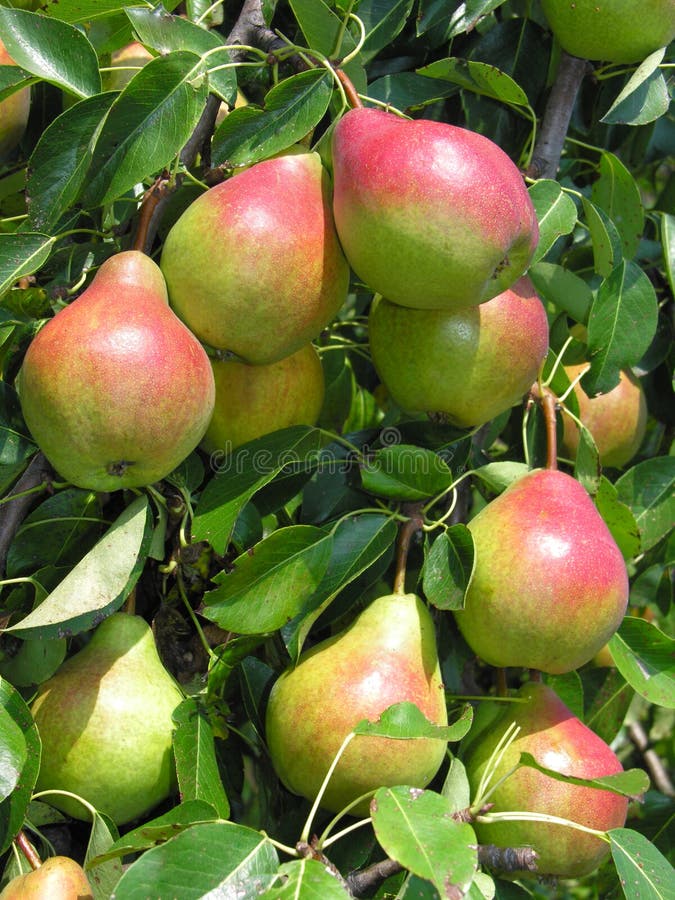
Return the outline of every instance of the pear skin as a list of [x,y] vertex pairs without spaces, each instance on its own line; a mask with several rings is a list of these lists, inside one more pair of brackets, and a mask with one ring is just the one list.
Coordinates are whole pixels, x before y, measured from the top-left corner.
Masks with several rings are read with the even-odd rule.
[[[7,156],[16,148],[24,134],[28,120],[30,109],[30,87],[16,91],[0,103],[0,160]],[[16,65],[7,51],[4,44],[0,39],[0,65]]]
[[322,407],[325,387],[323,370],[319,356],[313,345],[309,344],[287,357],[274,363],[254,366],[234,360],[211,360],[216,388],[214,411],[201,445],[208,453],[226,453],[246,442],[277,430],[295,425],[315,425]]
[[[53,677],[41,685],[31,709],[42,743],[42,755],[36,790],[66,790],[83,797],[119,825],[141,817],[170,795],[174,784],[172,749],[173,712],[183,698],[182,692],[161,663],[150,627],[141,617],[116,612],[99,625],[87,645],[63,664]],[[87,820],[89,815],[82,803],[56,794],[45,799],[74,818]]]
[[[587,779],[613,775],[622,771],[621,763],[607,744],[576,717],[546,684],[529,682],[516,695],[524,702],[505,704],[502,715],[471,744],[463,757],[473,797],[492,753],[512,721],[520,726],[520,731],[499,761],[491,784],[495,784],[517,764],[522,752],[530,753],[540,765],[564,775]],[[530,767],[522,767],[505,779],[487,799],[493,812],[536,812],[561,817],[600,831],[623,827],[626,819],[628,799],[613,792],[560,782]],[[609,844],[599,838],[567,826],[531,821],[509,821],[491,824],[476,822],[474,826],[480,843],[508,847],[533,847],[538,855],[536,876],[583,877],[596,869],[609,854]]]
[[[647,407],[645,395],[640,382],[630,371],[624,370],[620,373],[619,385],[606,393],[590,399],[579,382],[574,389],[578,401],[581,421],[591,433],[597,448],[601,464],[607,467],[622,467],[632,459],[637,452],[645,435],[647,420]],[[576,456],[579,440],[579,431],[575,422],[568,415],[563,415],[563,450],[571,457]],[[587,364],[565,366],[565,370],[571,382],[587,368]]]
[[28,347],[18,384],[24,418],[38,445],[61,476],[79,487],[102,491],[148,485],[166,476],[195,449],[209,424],[215,397],[213,374],[205,349],[168,307],[165,284],[157,264],[138,251],[123,251],[104,262],[87,290],[45,324]]
[[548,323],[545,310],[529,279],[523,276],[510,288],[483,304],[458,310],[434,309],[411,309],[380,299],[373,303],[369,317],[369,342],[374,365],[383,383],[398,406],[407,413],[426,413],[436,420],[441,419],[459,427],[469,427],[483,424],[521,401],[535,380],[548,349]]
[[454,613],[459,628],[472,650],[485,661],[497,667],[527,667],[554,674],[570,671],[588,663],[619,627],[627,609],[629,583],[623,556],[606,525],[582,485],[571,476],[559,471],[539,469],[524,475],[483,508],[469,523],[475,546],[475,567],[465,598],[465,608]]
[[429,120],[408,120],[376,108],[350,109],[336,124],[332,139],[335,222],[346,257],[358,276],[375,292],[400,305],[428,309],[456,309],[479,304],[506,290],[525,271],[538,243],[538,227],[535,211],[519,170],[503,150],[488,138],[464,128]]
[[330,323],[346,299],[349,280],[349,268],[340,247],[332,217],[329,178],[317,153],[292,153],[262,161],[206,192],[190,205],[173,226],[166,239],[160,263],[167,282],[171,306],[192,331],[207,345],[230,353],[250,364],[267,364],[283,359],[311,341]]
[[93,900],[93,891],[82,867],[69,857],[61,856],[53,856],[46,860],[36,869],[13,878],[0,893],[0,900]]
[[[288,789],[313,801],[342,742],[355,725],[364,718],[374,722],[387,707],[406,700],[415,703],[429,720],[438,725],[447,725],[447,710],[437,653],[434,626],[426,606],[414,594],[391,594],[378,598],[365,609],[346,630],[331,637],[302,654],[297,665],[286,670],[275,683],[270,694],[266,718],[267,745],[277,774]],[[399,740],[356,735],[339,761],[320,804],[336,813],[358,797],[381,786],[402,784],[424,788],[438,771],[446,752],[446,741],[426,738]],[[356,815],[368,815],[369,799],[350,812]]]

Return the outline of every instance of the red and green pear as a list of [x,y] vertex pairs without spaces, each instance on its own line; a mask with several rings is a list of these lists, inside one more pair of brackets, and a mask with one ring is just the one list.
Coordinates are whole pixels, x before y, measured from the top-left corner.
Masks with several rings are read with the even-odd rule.
[[523,275],[513,286],[487,302],[462,309],[413,309],[394,304],[385,299],[375,299],[369,317],[369,342],[374,365],[383,384],[394,401],[406,413],[426,413],[436,420],[444,420],[461,428],[483,424],[521,401],[535,380],[548,349],[548,324],[545,310],[529,279]]
[[638,4],[632,0],[542,0],[542,8],[552,31],[564,50],[571,55],[592,60],[600,60],[615,63],[629,63],[640,62],[656,50],[669,44],[675,36],[675,3],[671,0],[643,0]]
[[535,469],[516,481],[481,510],[468,524],[475,546],[475,567],[465,598],[465,607],[455,613],[457,624],[469,646],[482,659],[495,667],[527,667],[550,673],[565,673],[588,663],[617,630],[625,614],[630,590],[623,555],[584,487],[573,477],[558,470]]
[[219,360],[211,359],[216,389],[214,412],[201,444],[206,453],[227,452],[249,441],[277,430],[295,425],[315,425],[323,404],[325,386],[323,370],[318,353],[311,343],[289,356],[273,363],[254,366],[232,359]]
[[160,263],[166,279],[172,308],[202,342],[251,364],[269,364],[290,355],[315,338],[332,320],[348,295],[349,270],[335,231],[331,207],[329,178],[317,153],[288,154],[263,161],[205,192],[181,215],[167,236]]
[[470,130],[431,120],[408,120],[383,110],[360,108],[348,111],[336,124],[332,140],[335,222],[347,259],[359,278],[391,302],[409,307],[456,309],[485,302],[510,287],[526,269],[539,240],[536,214],[520,173],[510,158],[491,140]]
[[[84,648],[67,660],[52,677],[41,685],[30,709],[43,745],[36,790],[61,790],[77,794],[120,825],[140,817],[169,797],[175,783],[172,752],[173,712],[183,699],[183,694],[160,660],[150,626],[139,616],[116,612],[103,621]],[[54,794],[48,797],[50,803],[76,819],[90,820],[88,810],[76,799]]]
[[[0,102],[0,159],[7,156],[16,148],[24,134],[28,120],[30,108],[30,87],[16,91],[8,97]],[[14,61],[10,56],[2,40],[0,40],[0,65],[15,65]]]
[[[521,753],[530,753],[541,766],[566,776],[591,779],[613,775],[622,772],[621,763],[607,744],[572,713],[550,687],[542,683],[528,683],[515,695],[520,702],[504,703],[504,711],[467,747],[464,762],[474,798],[491,756],[512,722],[519,726],[520,730],[497,764],[491,783],[497,787],[485,800],[492,805],[489,812],[528,812],[560,817],[599,831],[623,827],[627,813],[628,799],[611,791],[561,782],[531,767],[520,767],[498,784],[518,763]],[[474,825],[479,842],[504,847],[532,847],[537,853],[537,870],[532,875],[568,878],[583,877],[596,869],[609,855],[610,845],[601,838],[565,825],[523,820],[490,823],[477,821]]]
[[46,323],[29,346],[20,372],[19,391],[25,422],[42,451],[60,475],[77,486],[102,491],[147,485],[165,477],[197,447],[210,420],[215,394],[213,375],[205,349],[169,308],[164,280],[158,265],[139,251],[124,251],[104,261],[89,287],[75,300]]
[[[645,435],[647,419],[647,407],[645,395],[640,381],[627,369],[620,372],[620,383],[607,393],[589,398],[579,381],[574,388],[579,406],[579,419],[593,436],[602,466],[620,468],[630,461],[637,452]],[[571,458],[576,455],[579,442],[579,428],[568,415],[563,415],[563,435],[562,448]],[[570,382],[579,377],[588,366],[587,364],[564,366]]]
[[11,879],[0,893],[0,900],[93,900],[93,891],[85,873],[81,866],[71,858],[63,856],[53,856],[46,860],[36,869]]
[[[270,694],[266,718],[266,734],[271,760],[282,782],[291,791],[313,801],[344,739],[363,718],[375,722],[387,707],[405,701],[415,703],[428,719],[438,725],[447,725],[447,709],[438,660],[434,624],[426,607],[416,595],[396,593],[379,597],[363,610],[347,629],[327,639],[302,654],[297,665],[286,670],[275,683]],[[432,737],[400,740],[360,735],[353,738],[334,771],[320,805],[336,813],[363,794],[382,786],[402,784],[423,788],[433,779],[445,757],[446,742]],[[368,815],[368,798],[351,811],[354,815]]]

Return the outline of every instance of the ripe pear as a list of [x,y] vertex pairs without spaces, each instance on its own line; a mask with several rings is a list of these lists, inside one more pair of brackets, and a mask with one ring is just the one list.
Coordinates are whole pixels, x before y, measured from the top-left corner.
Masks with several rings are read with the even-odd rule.
[[111,70],[103,73],[103,90],[123,90],[139,69],[152,59],[153,55],[139,42],[133,41],[112,53],[110,65]]
[[36,869],[11,879],[0,894],[0,900],[93,900],[93,891],[85,873],[81,866],[72,859],[64,856],[52,856]]
[[563,673],[579,667],[591,660],[618,628],[627,609],[629,587],[624,559],[610,532],[582,485],[569,474],[549,469],[537,469],[520,478],[487,505],[468,523],[475,545],[475,567],[465,598],[465,608],[454,613],[460,630],[472,650],[490,665],[528,667],[551,673]]
[[587,59],[619,63],[640,62],[654,51],[669,44],[675,35],[675,5],[672,0],[643,0],[638,4],[631,0],[542,0],[542,7],[552,31],[561,45],[569,54]]
[[[607,393],[589,398],[580,383],[576,384],[574,390],[578,401],[581,420],[593,437],[603,466],[620,468],[630,461],[638,450],[646,433],[647,407],[644,391],[640,382],[629,370],[622,370],[619,384]],[[571,457],[576,456],[579,440],[579,431],[575,422],[568,416],[563,415],[563,450]],[[587,368],[587,364],[565,366],[565,370],[571,382]]]
[[271,363],[286,357],[314,339],[333,318],[346,298],[350,271],[340,247],[332,218],[329,178],[317,153],[288,154],[262,161],[206,192],[191,204],[172,227],[165,242],[160,263],[167,282],[171,306],[200,340],[219,350],[226,351],[251,364]]
[[[0,159],[9,155],[19,143],[25,131],[30,111],[30,87],[16,91],[0,103]],[[10,56],[2,40],[0,40],[0,65],[15,65],[14,61]]]
[[19,380],[19,393],[25,421],[42,451],[61,476],[80,487],[103,491],[146,485],[164,478],[199,444],[211,417],[215,394],[213,375],[205,349],[168,307],[165,284],[158,265],[139,251],[124,251],[104,261],[89,287],[72,303],[57,313],[39,332],[26,352]]
[[211,360],[216,388],[214,412],[201,445],[206,452],[227,452],[255,438],[292,425],[315,425],[322,407],[325,387],[323,369],[317,352],[312,344],[308,344],[290,356],[271,364],[254,366],[234,360]]
[[417,308],[456,309],[485,302],[510,287],[526,269],[538,242],[538,225],[534,209],[520,173],[509,157],[490,139],[469,130],[433,120],[406,120],[382,110],[359,108],[348,111],[338,122],[333,132],[334,212],[337,230],[350,266],[369,287],[394,303]]
[[[387,706],[406,701],[415,703],[429,720],[438,725],[447,725],[447,711],[437,652],[434,625],[426,607],[417,595],[396,593],[379,597],[363,610],[349,627],[303,653],[297,665],[286,670],[275,683],[270,694],[266,718],[266,734],[271,759],[279,777],[288,789],[313,801],[343,740],[360,720],[376,721]],[[320,804],[328,810],[339,811],[358,797],[381,786],[403,784],[421,788],[427,785],[438,771],[446,753],[446,741],[428,738],[400,740],[359,735],[352,740],[335,770]],[[355,815],[368,815],[369,800],[365,800],[350,812]]]
[[[504,704],[504,711],[477,739],[471,742],[463,760],[474,796],[492,753],[511,723],[515,721],[521,730],[498,762],[491,784],[495,784],[517,764],[522,752],[530,753],[540,765],[564,775],[587,779],[612,775],[622,771],[621,763],[607,744],[572,713],[550,687],[542,683],[528,683],[516,695],[524,702]],[[490,812],[534,812],[565,818],[587,827],[602,831],[622,827],[625,822],[628,803],[627,798],[609,791],[561,782],[530,767],[522,767],[506,778],[485,801],[493,804]],[[479,842],[504,847],[533,847],[538,855],[536,876],[582,877],[595,870],[610,853],[609,844],[599,838],[568,826],[531,821],[509,821],[491,824],[476,822],[474,826]]]
[[458,310],[409,309],[380,299],[373,303],[369,318],[369,341],[374,366],[393,400],[407,413],[426,413],[460,427],[476,426],[486,422],[518,403],[534,382],[548,349],[548,324],[545,310],[529,279],[523,276],[510,288],[483,304]]
[[[67,660],[53,676],[40,687],[31,709],[42,743],[42,755],[36,790],[66,790],[83,797],[119,825],[141,817],[170,795],[174,782],[172,755],[173,712],[183,698],[182,692],[164,667],[157,652],[152,631],[143,618],[116,612],[103,621],[84,648]],[[88,820],[88,812],[79,802],[56,794],[48,798],[50,803],[75,818]]]

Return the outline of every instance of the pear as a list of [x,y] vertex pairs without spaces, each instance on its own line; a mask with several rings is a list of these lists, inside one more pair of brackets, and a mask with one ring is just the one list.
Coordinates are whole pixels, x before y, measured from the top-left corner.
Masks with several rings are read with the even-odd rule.
[[490,665],[528,667],[551,673],[564,673],[588,663],[619,627],[627,608],[629,587],[625,563],[618,546],[582,485],[570,475],[556,470],[537,469],[520,478],[486,506],[468,524],[475,546],[475,568],[466,594],[464,609],[454,612],[458,626],[471,649]]
[[[578,0],[542,0],[542,8],[552,30],[561,45],[569,54],[587,59],[619,63],[641,62],[654,51],[669,44],[675,36],[675,4],[670,0],[643,0],[638,4],[633,0]],[[634,18],[639,10],[639,22]]]
[[165,477],[197,446],[206,429],[213,410],[215,391],[212,369],[203,347],[168,307],[165,284],[157,264],[139,251],[124,251],[104,261],[89,287],[72,303],[57,313],[38,333],[29,346],[21,370],[18,387],[24,418],[39,447],[61,476],[79,487],[102,491],[147,485]]
[[[30,111],[30,88],[22,88],[0,102],[0,160],[9,155],[19,143],[25,131]],[[10,56],[2,40],[0,40],[0,65],[15,65],[14,61]]]
[[103,73],[103,90],[123,90],[140,68],[153,59],[153,55],[139,42],[134,41],[111,53],[110,71]]
[[425,413],[460,427],[481,425],[519,402],[534,382],[548,349],[548,324],[545,310],[529,279],[522,276],[515,285],[483,304],[458,310],[443,309],[433,310],[406,308],[379,298],[373,303],[369,317],[369,340],[373,363],[385,387],[398,406],[407,413]]
[[[434,625],[426,607],[417,595],[396,593],[379,597],[363,610],[347,629],[327,639],[302,654],[297,665],[286,670],[273,685],[267,709],[266,730],[269,753],[278,775],[288,789],[313,801],[343,740],[360,720],[376,721],[386,708],[402,701],[414,702],[429,720],[438,725],[447,725],[447,711],[437,652]],[[429,738],[399,740],[359,735],[352,740],[334,772],[320,804],[328,810],[339,811],[362,794],[382,786],[403,784],[421,788],[430,783],[445,757],[446,741]],[[354,815],[368,815],[369,800],[365,800],[351,811]]]
[[[521,702],[504,704],[504,712],[471,743],[463,759],[474,797],[491,755],[510,724],[514,721],[521,730],[498,762],[490,784],[495,784],[517,765],[522,752],[531,754],[540,765],[566,776],[589,779],[612,775],[622,771],[621,763],[607,744],[572,713],[550,687],[542,683],[528,683],[516,695]],[[533,812],[557,816],[600,831],[622,827],[625,823],[628,803],[627,798],[609,791],[561,782],[530,767],[521,767],[503,781],[486,799],[492,806],[489,812]],[[538,853],[536,876],[582,877],[595,870],[610,853],[609,845],[601,839],[568,826],[531,821],[508,821],[492,824],[476,822],[474,826],[479,842],[504,847],[532,847]]]
[[209,453],[228,452],[246,442],[280,429],[294,425],[315,425],[322,407],[324,395],[324,376],[320,359],[314,345],[308,344],[290,356],[271,364],[254,366],[234,360],[211,360],[216,388],[214,412],[201,445]]
[[[578,401],[581,421],[591,433],[597,448],[601,464],[606,467],[621,467],[630,461],[638,450],[645,435],[647,419],[647,404],[641,383],[628,369],[620,372],[620,383],[607,393],[589,398],[579,381],[574,389]],[[579,431],[575,422],[568,416],[564,415],[562,449],[570,456],[576,456],[579,440]],[[565,366],[565,371],[572,382],[589,366],[587,364]]]
[[[115,612],[96,629],[87,645],[63,664],[53,677],[41,685],[31,709],[42,743],[42,755],[36,790],[63,790],[78,794],[119,825],[141,817],[171,794],[174,782],[172,755],[173,712],[183,698],[182,692],[161,663],[150,627],[141,617]],[[78,801],[55,794],[48,798],[50,803],[75,818],[88,819],[87,810]]]
[[485,302],[510,287],[526,269],[538,243],[538,226],[534,208],[517,167],[498,145],[476,132],[437,121],[406,120],[383,110],[359,108],[348,111],[336,124],[332,140],[334,179],[334,213],[337,230],[350,266],[369,287],[392,302],[416,308],[456,309]]
[[82,867],[69,857],[61,856],[52,856],[36,869],[11,879],[0,894],[0,900],[93,900],[93,891]]
[[167,282],[171,306],[200,340],[221,351],[226,351],[253,365],[271,363],[285,358],[315,338],[330,323],[346,298],[350,271],[340,247],[331,212],[329,178],[316,152],[281,155],[258,163],[204,193],[191,204],[172,227],[165,241],[160,264]]

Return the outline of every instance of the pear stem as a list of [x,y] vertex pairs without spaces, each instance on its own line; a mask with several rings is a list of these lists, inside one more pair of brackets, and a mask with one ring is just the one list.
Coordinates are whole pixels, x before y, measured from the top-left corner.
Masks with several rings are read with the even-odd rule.
[[410,517],[401,525],[399,530],[396,549],[395,575],[393,585],[393,593],[398,594],[405,593],[405,582],[407,561],[412,537],[423,527],[422,503],[416,502],[404,505],[403,512]]
[[141,203],[139,214],[138,225],[133,245],[133,249],[144,253],[148,252],[147,243],[150,226],[160,201],[170,192],[168,171],[164,170],[157,178],[145,194]]
[[28,838],[24,830],[20,830],[15,838],[15,842],[30,865],[33,870],[38,869],[42,864],[40,857]]
[[557,419],[558,397],[548,386],[536,382],[530,390],[530,397],[540,405],[543,414],[545,423],[547,450],[545,468],[551,470],[557,470]]
[[345,95],[349,103],[352,108],[363,108],[363,103],[353,83],[347,74],[340,68],[335,68],[335,72],[344,89]]

